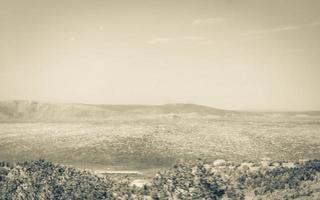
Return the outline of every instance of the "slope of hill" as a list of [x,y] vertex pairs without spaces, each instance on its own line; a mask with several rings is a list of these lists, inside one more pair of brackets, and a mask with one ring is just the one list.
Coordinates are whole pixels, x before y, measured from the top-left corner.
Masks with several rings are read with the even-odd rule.
[[293,118],[320,117],[320,111],[294,112],[255,112],[235,111],[212,108],[211,107],[193,104],[184,104],[180,103],[176,104],[154,105],[96,105],[82,104],[60,103],[52,103],[36,101],[29,101],[16,100],[12,101],[0,101],[0,121],[68,121],[91,120],[102,120],[117,117],[126,117],[139,116],[140,118],[147,117],[153,117],[153,118],[161,116],[174,117],[194,117],[198,118],[207,117],[214,117],[212,118],[220,117],[233,118],[231,117],[242,118],[261,118],[265,117],[272,118]]
[[86,118],[97,118],[106,117],[109,115],[114,114],[110,111],[101,109],[97,107],[79,104],[55,104],[42,102],[28,101],[6,101],[4,102],[0,102],[0,115],[2,120],[20,120],[37,121],[64,120],[68,120]]
[[194,114],[202,116],[207,115],[225,115],[233,112],[192,104],[177,104],[155,105],[97,105],[75,104],[52,103],[32,101],[2,101],[0,104],[0,120],[5,121],[59,121],[80,120],[84,120],[107,119],[112,116],[141,115],[149,115],[190,114]]

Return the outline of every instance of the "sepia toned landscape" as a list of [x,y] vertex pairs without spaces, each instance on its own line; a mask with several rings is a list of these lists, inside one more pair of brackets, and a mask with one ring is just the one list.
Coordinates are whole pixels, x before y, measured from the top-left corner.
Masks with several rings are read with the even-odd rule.
[[320,0],[77,0],[0,0],[0,200],[293,200],[320,200],[320,36]]
[[[151,198],[151,191],[165,199],[169,197],[163,190],[165,182],[159,181],[156,174],[164,171],[179,163],[183,170],[174,168],[172,172],[165,172],[162,178],[171,179],[175,176],[188,177],[188,166],[193,171],[193,165],[199,167],[198,158],[203,159],[200,163],[207,171],[200,173],[213,173],[207,176],[228,176],[228,185],[236,184],[247,173],[255,173],[267,170],[285,170],[277,176],[286,176],[294,166],[304,167],[304,163],[320,157],[320,112],[245,112],[224,110],[193,104],[173,104],[149,106],[137,105],[100,105],[64,104],[30,101],[3,101],[0,105],[1,126],[0,139],[0,154],[1,160],[12,163],[43,159],[56,163],[76,167],[79,171],[87,170],[92,176],[116,178],[121,180],[125,178],[127,185],[115,191],[128,192],[133,185],[137,188],[132,197],[126,196],[121,198]],[[270,198],[273,192],[265,191],[254,184],[252,189],[234,190],[237,199],[246,196]],[[320,169],[319,161],[314,161],[316,166],[311,165],[316,171],[306,171],[313,174],[305,196],[316,195],[320,187],[318,180]],[[174,189],[172,195],[188,195],[181,199],[194,199],[190,193],[176,193]],[[283,190],[289,188],[282,186],[274,193],[279,196],[286,194]],[[41,167],[44,161],[24,164]],[[145,194],[139,190],[147,186],[151,188]],[[303,194],[292,192],[292,195],[303,196]],[[226,196],[228,192],[224,190],[221,196]],[[247,165],[246,171],[242,168]]]

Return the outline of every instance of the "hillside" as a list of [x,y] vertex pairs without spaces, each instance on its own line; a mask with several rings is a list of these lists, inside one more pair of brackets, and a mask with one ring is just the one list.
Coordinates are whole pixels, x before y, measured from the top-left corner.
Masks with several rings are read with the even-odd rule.
[[187,118],[235,118],[239,119],[248,118],[254,119],[269,118],[288,118],[292,119],[301,118],[320,118],[320,111],[292,112],[256,112],[236,111],[219,109],[201,105],[193,104],[187,104],[179,103],[175,104],[153,105],[97,105],[69,103],[53,103],[37,101],[29,101],[16,100],[12,101],[0,101],[0,122],[21,122],[25,121],[36,122],[45,122],[56,121],[60,122],[81,121],[106,120],[111,119],[122,119],[135,118],[139,119],[146,118],[174,118],[178,117]]
[[126,116],[139,115],[143,116],[154,115],[181,115],[190,114],[202,116],[209,115],[216,115],[223,116],[229,113],[233,113],[233,112],[192,104],[177,104],[155,105],[98,105],[76,104],[52,103],[32,101],[0,101],[0,120],[3,121],[66,121],[89,120],[107,119],[111,117],[120,116]]

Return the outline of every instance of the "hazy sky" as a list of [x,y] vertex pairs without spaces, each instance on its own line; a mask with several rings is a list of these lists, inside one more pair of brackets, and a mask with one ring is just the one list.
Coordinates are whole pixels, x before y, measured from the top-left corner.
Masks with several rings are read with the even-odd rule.
[[74,102],[108,104],[153,104],[176,103],[194,103],[207,105],[219,108],[249,110],[320,110],[320,0],[251,0],[180,0],[99,0],[37,0],[0,0],[0,100],[21,99],[66,102]]

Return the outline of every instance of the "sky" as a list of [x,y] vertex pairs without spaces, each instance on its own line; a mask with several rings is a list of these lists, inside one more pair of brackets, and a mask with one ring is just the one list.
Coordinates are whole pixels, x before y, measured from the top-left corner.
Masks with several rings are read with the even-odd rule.
[[0,100],[35,100],[61,102],[74,102],[92,104],[146,104],[191,103],[206,105],[218,108],[238,110],[320,110],[320,1],[316,0],[189,0],[32,0],[25,1],[11,0],[0,0]]

